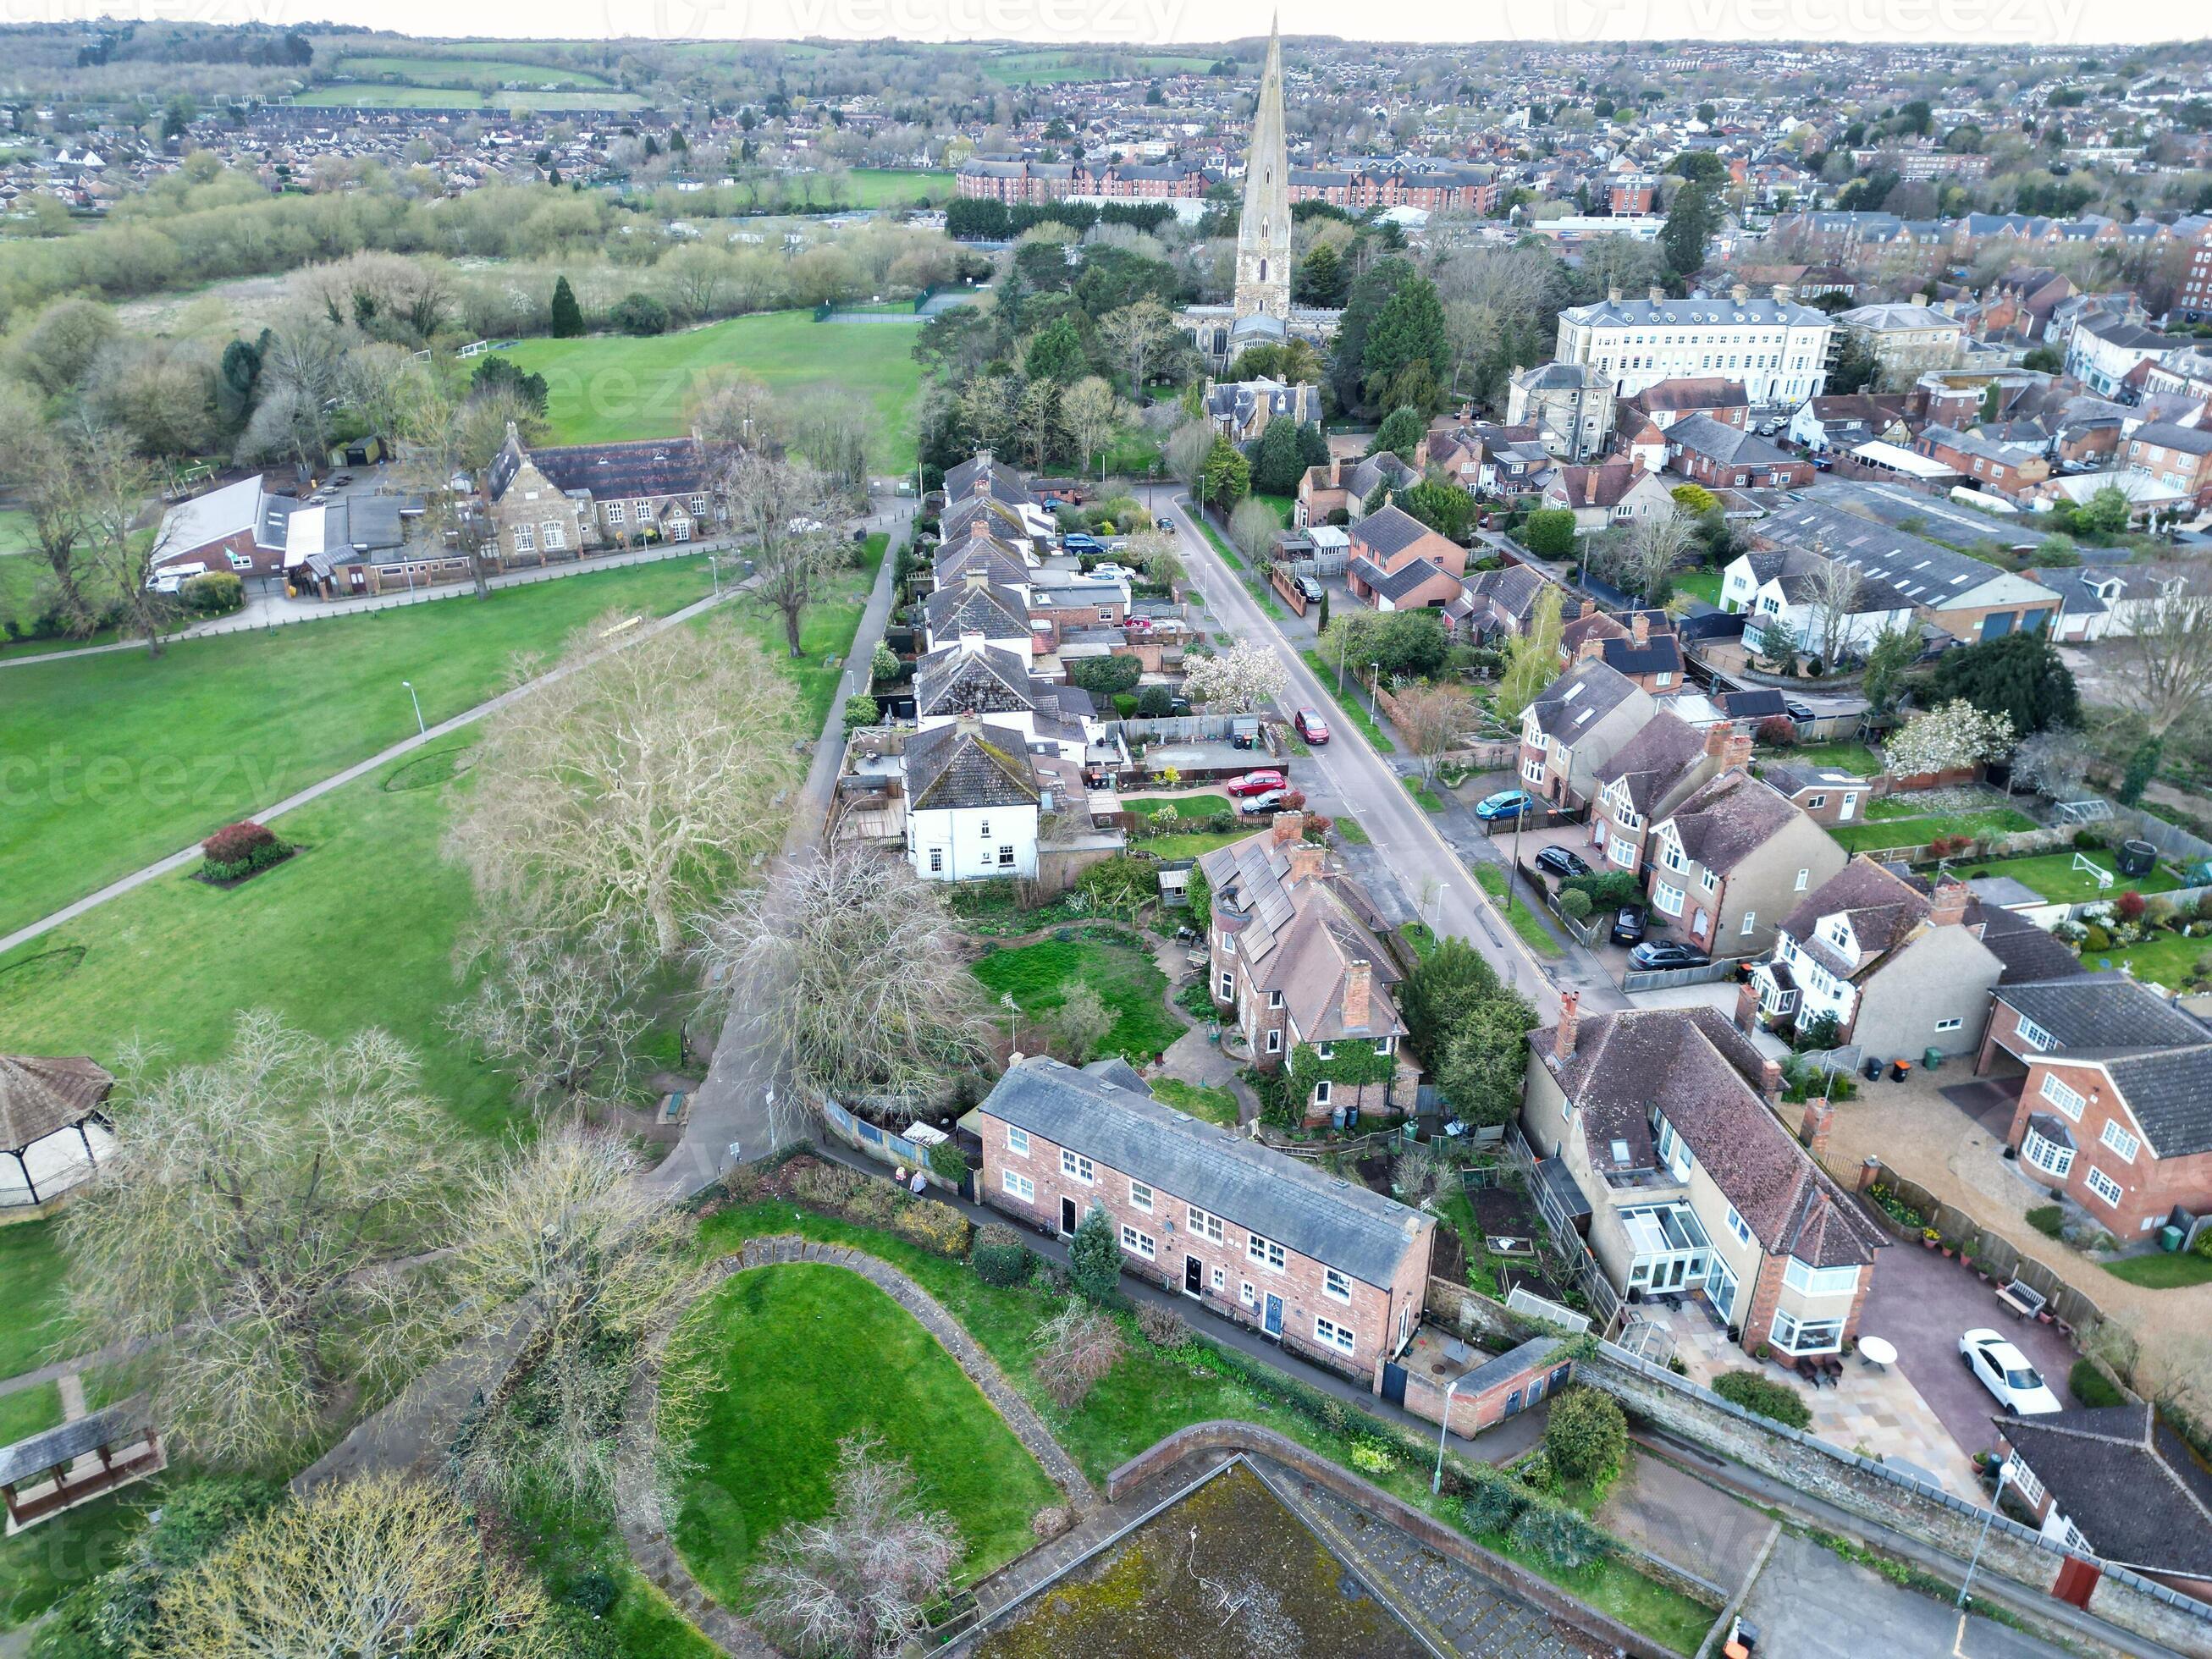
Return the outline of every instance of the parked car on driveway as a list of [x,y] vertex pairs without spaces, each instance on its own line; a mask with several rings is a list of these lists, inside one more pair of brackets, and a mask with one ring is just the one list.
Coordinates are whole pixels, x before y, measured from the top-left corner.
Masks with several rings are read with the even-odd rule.
[[1281,808],[1286,797],[1285,790],[1274,789],[1238,799],[1235,808],[1239,814],[1251,816],[1273,812]]
[[2061,1411],[2061,1403],[2022,1352],[1997,1330],[1977,1328],[1963,1334],[1959,1343],[1963,1362],[2010,1415],[2034,1415]]
[[1644,940],[1648,925],[1647,913],[1640,907],[1632,905],[1621,907],[1616,912],[1608,933],[1610,942],[1636,946]]
[[1324,598],[1324,591],[1319,582],[1311,577],[1298,577],[1296,583],[1302,596],[1309,605],[1319,605]]
[[1533,814],[1538,803],[1525,789],[1510,789],[1493,793],[1477,804],[1474,809],[1477,817],[1486,822]]
[[1328,726],[1318,710],[1310,707],[1302,707],[1296,711],[1293,724],[1299,736],[1310,744],[1322,745],[1329,742],[1330,732]]
[[1639,970],[1652,971],[1707,966],[1711,959],[1705,951],[1681,941],[1658,940],[1640,943],[1630,952],[1632,966]]
[[1224,787],[1231,796],[1247,796],[1282,790],[1287,782],[1282,771],[1273,769],[1259,769],[1241,775],[1229,781]]
[[1590,866],[1582,857],[1567,848],[1554,845],[1545,847],[1536,854],[1534,861],[1538,867],[1550,872],[1563,878],[1590,873]]

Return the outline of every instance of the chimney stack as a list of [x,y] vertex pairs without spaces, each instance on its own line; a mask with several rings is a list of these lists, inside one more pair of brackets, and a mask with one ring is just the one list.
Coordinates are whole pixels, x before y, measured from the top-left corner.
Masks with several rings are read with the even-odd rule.
[[1579,620],[1596,614],[1598,608],[1597,603],[1594,598],[1585,595],[1579,601],[1575,617],[1569,620]]
[[1371,1018],[1371,963],[1366,958],[1355,958],[1346,964],[1343,995],[1343,1016],[1347,1025],[1357,1029],[1368,1025]]
[[1736,304],[1747,303],[1750,298],[1750,289],[1747,284],[1737,283],[1731,289],[1731,297]]
[[1805,1105],[1800,1135],[1801,1142],[1817,1161],[1823,1157],[1832,1126],[1834,1113],[1832,1101],[1824,1095],[1808,1100]]
[[1768,1057],[1761,1061],[1759,1087],[1760,1094],[1771,1097],[1779,1093],[1784,1079],[1783,1069],[1778,1060]]
[[1578,1012],[1579,994],[1572,989],[1562,994],[1560,1013],[1555,1031],[1554,1054],[1562,1066],[1571,1060],[1575,1053],[1578,1034],[1579,1016]]
[[988,584],[988,573],[981,567],[969,568],[964,574],[964,580],[967,589],[971,592],[981,592],[985,590]]
[[1728,738],[1721,757],[1723,771],[1746,767],[1751,763],[1753,749],[1753,738],[1752,733],[1729,726]]
[[1787,304],[1794,301],[1796,295],[1794,285],[1788,283],[1777,283],[1772,289],[1772,296],[1777,302]]
[[1577,662],[1587,662],[1599,660],[1603,653],[1605,641],[1594,631],[1579,641],[1575,657]]
[[1939,881],[1929,902],[1928,921],[1933,927],[1954,926],[1962,922],[1972,896],[1971,890],[1965,883],[1947,877]]
[[1652,284],[1648,290],[1649,301],[1655,305],[1665,302],[1667,296],[1664,288],[1657,284]]
[[1609,303],[1619,304],[1622,301],[1623,291],[1618,284],[1608,287],[1607,298]]
[[1285,850],[1288,866],[1286,878],[1294,881],[1319,878],[1322,872],[1324,850],[1320,845],[1300,838],[1289,843]]
[[1759,1000],[1756,984],[1747,980],[1739,983],[1733,1023],[1747,1035],[1754,1034],[1758,1029]]
[[1302,840],[1304,818],[1303,811],[1278,811],[1271,819],[1271,843],[1278,846]]
[[1722,721],[1707,727],[1705,732],[1703,747],[1705,754],[1717,759],[1724,759],[1734,734],[1733,726],[1729,722]]
[[1929,295],[1925,291],[1914,294],[1911,302],[1913,307],[1925,308],[1929,301]]
[[1633,643],[1642,647],[1649,642],[1650,629],[1650,612],[1640,610],[1632,614],[1631,621],[1631,634]]

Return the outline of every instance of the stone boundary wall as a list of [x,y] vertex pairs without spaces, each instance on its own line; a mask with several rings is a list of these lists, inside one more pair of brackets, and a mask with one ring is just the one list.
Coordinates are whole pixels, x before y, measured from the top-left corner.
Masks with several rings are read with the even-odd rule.
[[1110,1500],[1188,1456],[1205,1455],[1262,1456],[1291,1469],[1326,1491],[1401,1529],[1427,1547],[1470,1567],[1504,1586],[1510,1592],[1638,1659],[1668,1659],[1668,1650],[1621,1624],[1575,1600],[1518,1564],[1490,1552],[1453,1528],[1370,1485],[1288,1438],[1261,1426],[1237,1421],[1216,1420],[1189,1425],[1166,1437],[1108,1474],[1105,1492]]
[[[1747,1413],[1723,1399],[1607,1343],[1577,1365],[1579,1380],[1612,1393],[1633,1415],[1869,1522],[1894,1529],[1962,1561],[1972,1558],[1987,1525],[1986,1541],[1979,1544],[1982,1567],[2018,1584],[2048,1594],[2065,1554],[2035,1532],[2002,1516],[1990,1521],[1988,1510],[1812,1437]],[[2121,1568],[2107,1566],[2086,1610],[2115,1626],[2188,1654],[2212,1653],[2212,1608]]]

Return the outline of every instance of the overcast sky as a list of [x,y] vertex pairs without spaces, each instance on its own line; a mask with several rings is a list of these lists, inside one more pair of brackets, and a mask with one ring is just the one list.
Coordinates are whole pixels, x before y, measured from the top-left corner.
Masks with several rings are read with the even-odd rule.
[[[1267,0],[163,0],[88,9],[98,15],[310,27],[317,21],[354,23],[421,35],[562,39],[642,36],[663,39],[1013,40],[1048,46],[1175,46],[1265,33],[1272,8]],[[1281,8],[1284,32],[1346,34],[1381,41],[1425,39],[1778,41],[1962,40],[2059,48],[2193,38],[2209,32],[2203,0],[2121,4],[2077,0],[1504,0],[1447,7],[1429,0],[1377,0],[1350,8],[1335,0],[1293,0]],[[34,21],[37,7],[15,0],[5,12],[9,21]],[[85,15],[66,0],[50,16]]]

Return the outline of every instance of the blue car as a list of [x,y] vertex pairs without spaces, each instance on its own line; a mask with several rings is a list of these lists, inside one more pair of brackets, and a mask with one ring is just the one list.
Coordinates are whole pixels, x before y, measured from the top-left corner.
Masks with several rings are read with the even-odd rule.
[[1486,822],[1533,814],[1537,810],[1538,803],[1525,789],[1510,789],[1495,793],[1481,800],[1474,809],[1477,817]]

